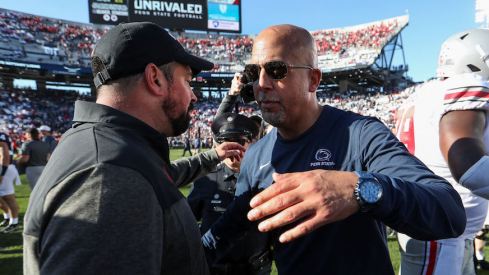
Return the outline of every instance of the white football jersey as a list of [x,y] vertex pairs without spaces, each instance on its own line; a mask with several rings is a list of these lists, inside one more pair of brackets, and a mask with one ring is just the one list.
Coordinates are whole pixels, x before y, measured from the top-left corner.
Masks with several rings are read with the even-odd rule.
[[443,80],[433,80],[416,87],[415,91],[399,109],[396,118],[396,131],[398,139],[404,143],[409,151],[422,161],[436,174],[444,178],[451,183],[461,196],[467,215],[467,224],[465,233],[460,238],[474,238],[476,233],[483,227],[488,208],[488,201],[473,194],[454,180],[447,164],[441,152],[439,144],[439,123],[442,116],[448,112],[458,110],[470,110],[477,109],[486,111],[486,125],[484,131],[484,143],[489,149],[489,83],[480,76],[473,74],[462,74]]

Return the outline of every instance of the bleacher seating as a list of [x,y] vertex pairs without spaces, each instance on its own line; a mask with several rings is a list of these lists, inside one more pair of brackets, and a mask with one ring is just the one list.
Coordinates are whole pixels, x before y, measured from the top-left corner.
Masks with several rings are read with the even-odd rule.
[[[110,26],[80,23],[32,15],[8,10],[0,9],[0,59],[78,67],[90,67],[90,55],[95,44]],[[316,40],[319,56],[319,67],[324,71],[342,69],[350,67],[371,65],[381,53],[381,49],[395,37],[408,23],[408,15],[397,17],[350,27],[310,31]],[[251,58],[251,50],[255,35],[231,35],[184,32],[171,32],[181,44],[191,53],[216,63],[214,71],[221,72],[230,72],[241,71]]]
[[[81,100],[94,101],[94,98],[86,95],[81,95],[74,91],[69,93],[57,90],[35,91],[23,89],[14,89],[10,90],[0,90],[0,126],[8,129],[14,139],[21,143],[23,139],[23,132],[26,128],[49,124],[53,130],[53,136],[59,139],[65,131],[71,127],[75,100]],[[320,104],[327,105],[365,115],[377,117],[390,129],[395,129],[395,115],[398,108],[403,102],[416,88],[410,87],[403,91],[390,94],[363,95],[351,94],[335,94],[318,98]],[[193,138],[199,130],[205,146],[211,144],[212,134],[210,127],[221,101],[213,98],[205,101],[196,103],[191,115],[192,120],[188,131],[183,135],[169,139],[170,146],[177,147],[182,146],[183,136],[187,135]],[[250,115],[261,114],[255,105],[240,105],[238,109],[241,114]]]
[[[7,10],[0,8],[0,60],[19,61],[27,63],[90,68],[90,55],[95,44],[110,26],[87,24],[38,16]],[[408,15],[350,27],[312,31],[318,50],[320,67],[323,71],[334,70],[373,63],[379,55],[382,48],[394,38],[408,23]],[[44,123],[52,127],[54,136],[59,138],[71,125],[74,101],[78,99],[87,100],[94,100],[94,98],[74,92],[68,93],[54,90],[36,91],[9,88],[9,90],[0,90],[1,101],[0,123],[11,130],[12,135],[18,135],[20,141],[24,129],[33,126],[38,127]],[[210,60],[216,64],[214,71],[221,72],[230,72],[241,71],[251,58],[251,51],[255,35],[228,35],[186,32],[171,32],[190,53]],[[376,116],[393,129],[395,112],[403,99],[407,97],[408,92],[387,95],[321,94],[319,100],[322,105],[326,104],[365,115]],[[207,142],[212,138],[210,127],[221,99],[208,100],[197,103],[192,114],[191,126],[186,135],[193,136],[200,130],[203,141]],[[246,114],[260,114],[255,106],[239,106],[239,112]],[[182,144],[182,136],[169,139],[170,145],[178,146]]]
[[315,38],[319,56],[319,67],[326,71],[342,69],[349,67],[368,66],[374,63],[381,53],[382,48],[390,42],[408,23],[408,16],[402,16],[380,21],[355,26],[333,29],[314,31],[310,32]]

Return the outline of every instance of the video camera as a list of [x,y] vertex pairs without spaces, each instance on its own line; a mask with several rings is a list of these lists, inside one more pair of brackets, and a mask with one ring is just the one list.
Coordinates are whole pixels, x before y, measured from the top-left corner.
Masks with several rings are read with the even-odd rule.
[[249,83],[249,80],[245,73],[244,77],[240,78],[240,81],[245,84],[241,89],[239,93],[243,102],[244,103],[250,105],[256,103],[256,100],[254,94],[253,87],[253,83]]

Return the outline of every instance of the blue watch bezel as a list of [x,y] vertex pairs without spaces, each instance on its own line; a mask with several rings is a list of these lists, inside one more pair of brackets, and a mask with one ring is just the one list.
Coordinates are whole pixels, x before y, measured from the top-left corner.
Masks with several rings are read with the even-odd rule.
[[[367,172],[356,171],[353,173],[358,174],[359,178],[356,184],[355,192],[356,199],[359,203],[361,212],[368,212],[374,209],[379,205],[382,200],[383,194],[383,190],[382,186],[379,182],[371,173]],[[362,186],[368,182],[373,183],[377,188],[377,195],[378,199],[373,202],[368,202],[362,195]]]

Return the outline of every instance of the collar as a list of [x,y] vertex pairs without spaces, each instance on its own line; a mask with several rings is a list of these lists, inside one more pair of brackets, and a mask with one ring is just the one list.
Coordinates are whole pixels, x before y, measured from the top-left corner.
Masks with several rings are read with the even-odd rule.
[[166,135],[157,131],[152,127],[140,120],[128,114],[108,106],[96,103],[79,100],[75,102],[75,108],[73,121],[76,123],[72,126],[75,128],[83,124],[89,123],[106,124],[115,125],[126,129],[142,137],[149,142],[152,147],[159,153],[168,164],[170,163],[169,158],[169,149]]
[[235,172],[230,168],[223,162],[221,162],[221,163],[218,167],[219,170],[222,170],[223,175],[223,179],[226,180],[233,180],[233,178],[237,180],[239,173],[237,172]]

